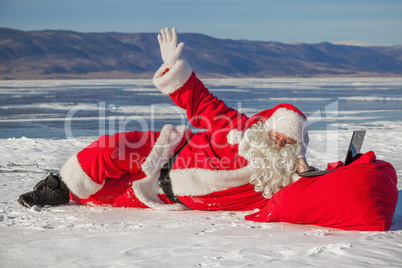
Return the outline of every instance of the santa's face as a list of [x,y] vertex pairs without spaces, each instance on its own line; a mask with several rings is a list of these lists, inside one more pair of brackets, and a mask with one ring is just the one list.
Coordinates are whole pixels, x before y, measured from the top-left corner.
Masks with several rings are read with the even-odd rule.
[[239,155],[245,157],[249,162],[249,168],[253,171],[250,179],[250,183],[255,184],[255,191],[262,191],[264,196],[268,198],[280,189],[292,182],[291,176],[295,169],[295,163],[296,157],[301,148],[301,143],[294,140],[281,133],[274,130],[267,130],[265,126],[261,121],[246,130],[245,135],[239,145]]
[[270,130],[268,133],[269,138],[273,141],[275,145],[278,149],[283,147],[287,145],[291,145],[296,143],[297,142],[296,140],[289,137],[282,133],[275,130]]

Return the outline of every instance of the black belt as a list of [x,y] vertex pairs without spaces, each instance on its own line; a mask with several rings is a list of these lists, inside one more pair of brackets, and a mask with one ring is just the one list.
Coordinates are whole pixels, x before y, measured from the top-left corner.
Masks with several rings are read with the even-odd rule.
[[173,202],[173,203],[177,203],[184,205],[173,192],[172,187],[171,179],[169,175],[169,173],[177,157],[183,148],[187,145],[188,141],[188,139],[183,146],[177,151],[174,154],[169,160],[163,167],[160,174],[159,181],[159,185],[162,189],[167,198]]

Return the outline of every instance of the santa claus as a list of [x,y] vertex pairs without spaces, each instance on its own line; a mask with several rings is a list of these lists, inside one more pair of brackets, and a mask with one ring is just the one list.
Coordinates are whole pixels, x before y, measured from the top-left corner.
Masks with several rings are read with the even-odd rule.
[[171,31],[165,27],[158,36],[163,63],[153,78],[154,85],[164,94],[169,95],[174,103],[185,110],[191,125],[205,131],[193,133],[187,126],[166,125],[159,131],[135,131],[102,136],[83,150],[74,155],[61,167],[59,176],[51,174],[35,186],[33,191],[20,196],[19,201],[25,207],[66,204],[71,200],[85,204],[90,204],[132,207],[147,207],[164,210],[192,209],[209,210],[247,210],[264,207],[272,195],[282,188],[298,179],[297,173],[305,171],[309,168],[305,159],[305,151],[308,141],[306,116],[295,107],[289,104],[282,104],[249,117],[230,107],[210,93],[197,77],[188,63],[180,57],[184,44],[177,44],[177,34],[175,28]]

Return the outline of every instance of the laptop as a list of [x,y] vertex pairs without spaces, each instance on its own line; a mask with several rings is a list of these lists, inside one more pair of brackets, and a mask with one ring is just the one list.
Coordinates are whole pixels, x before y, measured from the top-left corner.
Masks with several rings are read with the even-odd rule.
[[[363,131],[354,131],[347,151],[344,163],[344,166],[346,166],[353,162],[354,157],[358,154],[359,154],[362,146],[366,131],[362,130]],[[301,173],[300,172],[299,176],[304,177],[320,176],[336,170],[319,170],[317,171],[313,171]]]

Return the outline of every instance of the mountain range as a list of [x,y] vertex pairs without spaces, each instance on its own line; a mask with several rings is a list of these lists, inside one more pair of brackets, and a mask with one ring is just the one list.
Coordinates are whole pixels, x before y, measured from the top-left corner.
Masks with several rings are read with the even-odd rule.
[[[200,77],[301,77],[366,76],[373,77],[402,75],[402,46],[363,46],[336,44],[326,42],[314,44],[299,43],[291,44],[269,41],[259,41],[220,39],[196,33],[182,33],[178,36],[185,46],[182,54]],[[0,79],[31,79],[106,78],[150,78],[162,63],[156,33],[119,33],[115,32],[97,33],[88,33],[60,30],[24,31],[0,27]]]

